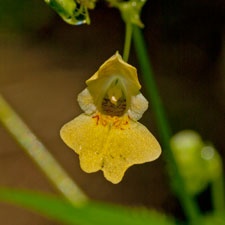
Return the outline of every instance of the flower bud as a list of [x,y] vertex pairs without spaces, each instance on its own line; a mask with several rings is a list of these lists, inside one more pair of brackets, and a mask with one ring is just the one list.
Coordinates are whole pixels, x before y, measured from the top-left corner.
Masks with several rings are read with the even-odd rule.
[[214,147],[205,144],[202,140],[200,136],[197,132],[189,130],[185,130],[178,133],[171,138],[171,147],[173,152],[182,176],[184,180],[187,189],[190,194],[194,195],[199,193],[205,189],[209,183],[218,177],[221,173],[222,163],[219,155],[216,151]]

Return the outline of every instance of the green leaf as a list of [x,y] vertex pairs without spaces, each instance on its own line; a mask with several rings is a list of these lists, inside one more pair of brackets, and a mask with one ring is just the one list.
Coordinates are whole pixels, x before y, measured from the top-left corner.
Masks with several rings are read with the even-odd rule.
[[0,188],[0,200],[5,202],[14,204],[34,211],[58,221],[59,221],[65,224],[74,225],[118,225],[172,225],[175,223],[163,215],[155,212],[144,209],[130,209],[125,207],[99,203],[93,202],[91,201],[82,205],[78,206],[73,206],[67,201],[54,196],[30,191],[15,190],[3,188]]

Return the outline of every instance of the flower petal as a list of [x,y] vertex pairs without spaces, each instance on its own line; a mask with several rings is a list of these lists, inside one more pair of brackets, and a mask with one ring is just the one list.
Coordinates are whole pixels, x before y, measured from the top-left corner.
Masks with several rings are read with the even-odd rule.
[[141,124],[133,121],[129,119],[128,123],[125,127],[115,126],[111,123],[102,124],[99,122],[99,118],[92,117],[84,114],[82,114],[62,127],[61,132],[61,136],[65,143],[80,155],[80,164],[82,169],[86,172],[95,172],[98,170],[103,170],[105,178],[113,183],[117,183],[121,181],[124,174],[128,167],[133,166],[131,165],[152,161],[159,157],[161,150],[160,146],[157,141],[147,128]]
[[138,80],[137,72],[136,68],[129,64],[124,61],[121,56],[117,51],[116,53],[101,65],[98,71],[90,78],[86,81],[87,86],[88,85],[93,81],[98,79],[102,77],[108,76],[112,74],[120,74],[133,81],[139,90],[141,87],[141,86]]
[[121,181],[123,177],[126,170],[131,166],[135,164],[139,164],[152,161],[156,159],[160,156],[161,152],[161,148],[158,142],[145,126],[140,123],[129,120],[129,129],[125,129],[123,130],[115,128],[111,130],[110,135],[108,139],[108,144],[107,153],[105,156],[104,161],[105,161],[103,170],[105,178],[113,183],[117,183]]
[[148,102],[144,96],[140,93],[138,95],[134,96],[131,97],[131,102],[130,107],[128,111],[128,115],[129,115],[131,119],[135,120],[139,120],[142,116],[144,112],[148,109]]
[[96,120],[90,116],[82,114],[64,125],[60,131],[60,135],[64,142],[78,154],[80,155],[80,161],[81,167],[84,171],[88,173],[95,172],[101,169],[102,160],[101,158],[104,142],[107,138],[107,131],[108,131],[107,127],[101,126],[96,126]]
[[88,89],[86,88],[80,93],[79,94],[77,99],[79,104],[81,108],[85,113],[89,115],[96,111],[96,106],[94,104],[93,98],[90,93]]
[[86,81],[86,83],[91,94],[94,98],[95,103],[97,106],[98,100],[102,98],[101,94],[105,94],[106,90],[115,79],[119,79],[123,85],[127,96],[130,96],[138,94],[139,89],[140,91],[141,86],[138,80],[137,72],[136,68],[132,66],[124,61],[123,60],[119,53],[118,52],[115,54],[102,65],[99,69],[91,78]]

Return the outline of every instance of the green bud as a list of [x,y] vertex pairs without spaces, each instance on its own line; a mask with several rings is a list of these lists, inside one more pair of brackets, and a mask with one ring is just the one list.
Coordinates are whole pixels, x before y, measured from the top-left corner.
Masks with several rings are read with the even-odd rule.
[[209,145],[205,145],[198,133],[190,130],[186,130],[178,133],[171,138],[171,147],[178,165],[181,174],[183,178],[188,191],[190,194],[194,195],[199,193],[205,189],[207,185],[219,176],[220,176],[222,169],[222,163],[219,155],[213,147]]
[[45,0],[45,2],[53,8],[61,17],[64,21],[72,25],[76,25],[85,24],[85,23],[90,24],[90,21],[88,12],[87,8],[93,9],[95,6],[95,0],[81,0],[77,1],[77,3],[73,0]]
[[206,164],[208,174],[209,178],[211,181],[212,182],[214,181],[221,176],[222,172],[222,161],[221,157],[216,150],[212,145],[205,145],[201,150],[201,156],[204,160]]

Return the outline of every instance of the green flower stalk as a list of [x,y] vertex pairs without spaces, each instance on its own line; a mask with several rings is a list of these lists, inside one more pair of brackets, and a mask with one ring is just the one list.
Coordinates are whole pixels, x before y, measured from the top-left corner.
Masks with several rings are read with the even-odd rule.
[[132,24],[130,23],[126,23],[125,41],[124,46],[123,59],[126,63],[128,61],[130,50],[132,38]]
[[32,159],[40,168],[52,183],[72,204],[77,205],[86,201],[87,199],[83,192],[81,190],[73,181],[59,164],[54,158],[48,150],[38,139],[32,132],[28,127],[16,113],[9,105],[0,94],[0,122],[13,137],[22,148]]
[[140,28],[136,26],[133,26],[133,33],[134,43],[142,73],[144,82],[146,83],[146,87],[147,93],[151,101],[152,108],[155,114],[156,120],[161,138],[163,150],[164,150],[164,155],[170,174],[171,184],[176,195],[179,199],[181,203],[185,213],[190,222],[195,223],[198,219],[200,215],[200,211],[198,206],[196,202],[186,189],[184,182],[181,175],[173,153],[170,146],[170,142],[171,132],[166,117],[160,97],[158,91],[154,78],[153,72],[151,67],[150,60],[148,56],[146,44]]

